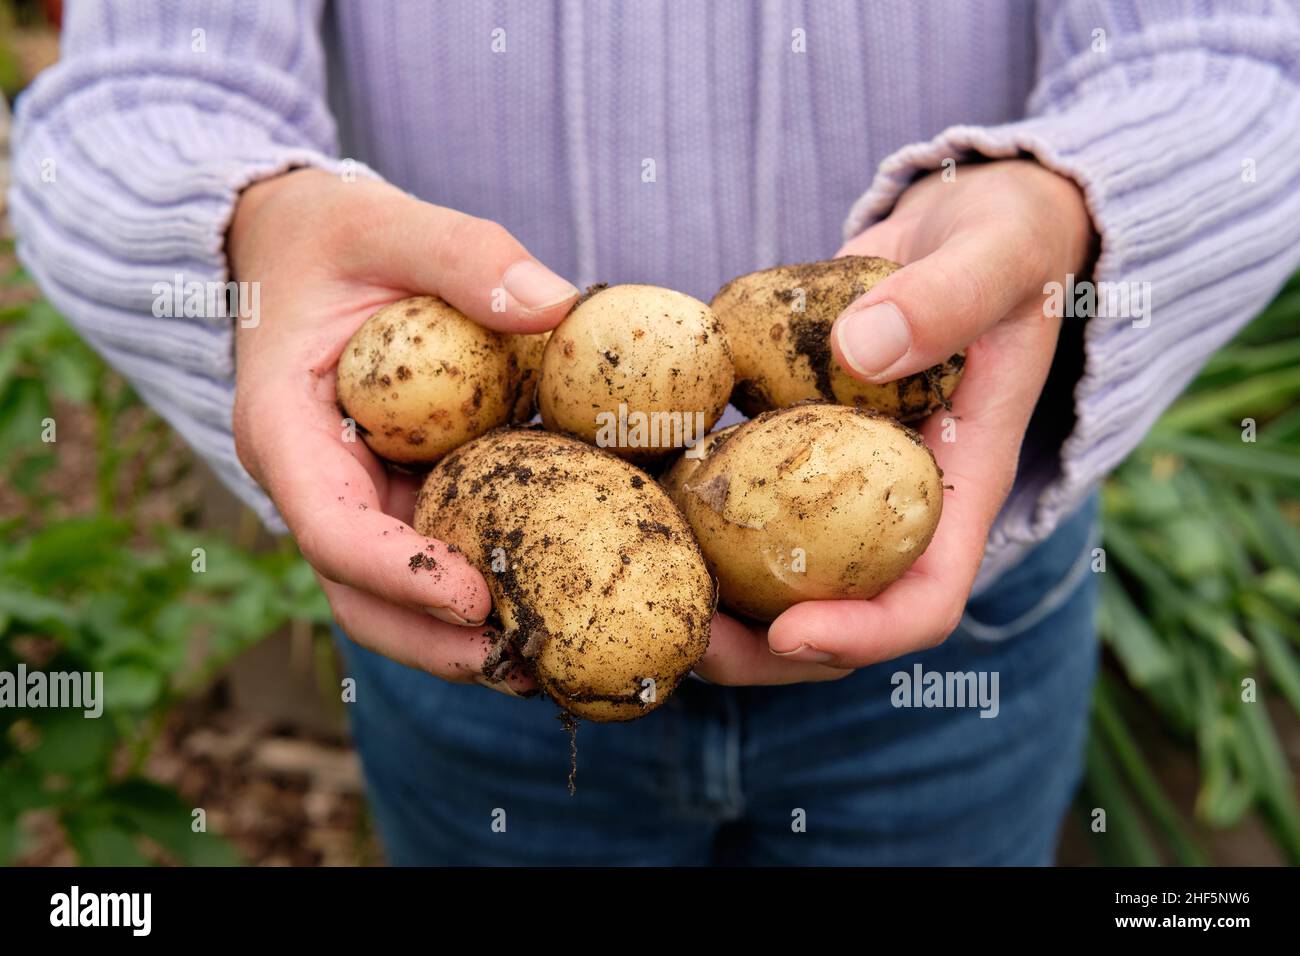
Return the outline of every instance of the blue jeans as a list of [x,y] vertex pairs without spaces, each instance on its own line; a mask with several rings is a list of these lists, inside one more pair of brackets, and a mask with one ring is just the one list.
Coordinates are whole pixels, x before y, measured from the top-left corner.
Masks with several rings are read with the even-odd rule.
[[[517,700],[471,685],[451,685],[340,641],[348,674],[357,681],[357,701],[349,708],[379,830],[393,864],[526,865],[850,864],[855,865],[1047,865],[1052,861],[1058,828],[1079,780],[1098,651],[1094,625],[1097,585],[1088,565],[1097,522],[1095,498],[969,606],[963,626],[935,649],[863,669],[837,682],[777,687],[727,688],[687,680],[657,712],[629,724],[580,724],[576,795],[569,796],[570,738],[545,699]],[[975,706],[895,707],[904,690],[895,674],[915,676],[919,664],[923,674],[970,672],[997,677],[996,716],[983,717]]]

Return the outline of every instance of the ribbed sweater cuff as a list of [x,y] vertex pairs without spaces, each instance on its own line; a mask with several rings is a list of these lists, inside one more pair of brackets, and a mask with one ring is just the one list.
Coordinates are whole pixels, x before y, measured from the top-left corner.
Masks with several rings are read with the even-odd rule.
[[1300,169],[1294,132],[1300,128],[1300,96],[1287,68],[1267,61],[1183,49],[1144,62],[1145,81],[1130,86],[1132,68],[1098,72],[1066,96],[1045,83],[1031,105],[1046,112],[1021,121],[993,127],[953,126],[931,140],[899,149],[882,163],[869,191],[854,205],[843,230],[847,239],[889,213],[901,193],[921,173],[941,167],[945,159],[1031,157],[1080,185],[1102,243],[1093,281],[1150,284],[1150,325],[1136,328],[1132,316],[1097,316],[1086,320],[1084,372],[1074,389],[1075,426],[1056,454],[1041,455],[1039,468],[1022,471],[991,535],[976,590],[984,588],[1079,505],[1094,486],[1129,453],[1215,350],[1264,307],[1296,266],[1300,244]]
[[333,134],[308,121],[304,133],[268,112],[264,104],[190,78],[147,76],[72,88],[56,104],[58,82],[37,87],[19,109],[10,207],[19,240],[18,255],[54,304],[98,351],[169,421],[222,478],[274,530],[284,530],[275,509],[237,461],[231,429],[234,392],[234,320],[228,317],[155,317],[156,284],[227,282],[225,235],[241,191],[250,184],[295,167],[315,167],[337,174],[375,175],[362,165],[329,156]]

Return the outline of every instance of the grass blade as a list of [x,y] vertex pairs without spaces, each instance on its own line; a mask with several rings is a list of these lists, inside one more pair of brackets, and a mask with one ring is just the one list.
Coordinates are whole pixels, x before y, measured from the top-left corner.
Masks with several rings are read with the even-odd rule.
[[1101,680],[1098,685],[1094,701],[1095,724],[1149,814],[1166,839],[1179,865],[1201,866],[1208,864],[1208,858],[1192,836],[1181,815],[1169,800],[1148,768],[1145,760],[1134,743],[1132,737],[1112,699],[1109,680]]

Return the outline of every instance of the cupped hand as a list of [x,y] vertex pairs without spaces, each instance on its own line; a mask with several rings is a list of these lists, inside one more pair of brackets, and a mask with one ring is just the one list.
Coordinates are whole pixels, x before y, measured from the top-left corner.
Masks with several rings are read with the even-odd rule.
[[[322,584],[338,623],[355,642],[388,657],[455,682],[476,681],[510,693],[532,689],[532,679],[518,673],[483,675],[490,644],[481,625],[491,609],[490,594],[480,573],[439,541],[422,537],[411,526],[418,479],[390,471],[359,441],[346,441],[335,392],[335,368],[345,343],[368,316],[382,306],[416,294],[438,295],[484,326],[505,332],[537,332],[556,326],[575,301],[579,291],[533,259],[500,225],[417,200],[389,185],[367,179],[348,181],[318,170],[299,170],[253,185],[241,195],[226,241],[233,279],[259,283],[260,313],[238,326],[234,431],[239,459],[271,497]],[[437,569],[412,560],[414,555],[432,555]]]
[[1027,159],[957,167],[955,179],[936,172],[905,190],[892,214],[848,242],[838,254],[883,256],[905,265],[851,305],[832,327],[834,359],[857,379],[882,383],[924,370],[965,348],[967,364],[949,410],[936,412],[919,427],[944,473],[945,495],[941,520],[926,552],[904,576],[872,600],[812,601],[789,608],[767,628],[769,650],[782,660],[853,669],[939,644],[958,626],[977,573],[992,525],[1011,488],[1025,431],[1053,361],[1061,321],[1046,314],[1044,286],[1086,269],[1095,237],[1082,193],[1074,183]]

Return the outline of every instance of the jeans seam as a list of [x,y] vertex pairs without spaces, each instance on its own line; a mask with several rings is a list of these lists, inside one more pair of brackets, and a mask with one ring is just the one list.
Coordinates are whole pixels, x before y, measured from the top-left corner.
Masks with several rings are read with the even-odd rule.
[[1093,551],[1100,542],[1100,521],[1094,520],[1090,526],[1084,548],[1079,557],[1058,582],[1046,591],[1042,599],[1020,616],[1005,624],[999,625],[985,624],[972,617],[969,611],[963,614],[960,626],[968,635],[977,640],[988,642],[998,642],[1021,634],[1035,626],[1065,603],[1072,595],[1082,581],[1090,566]]

